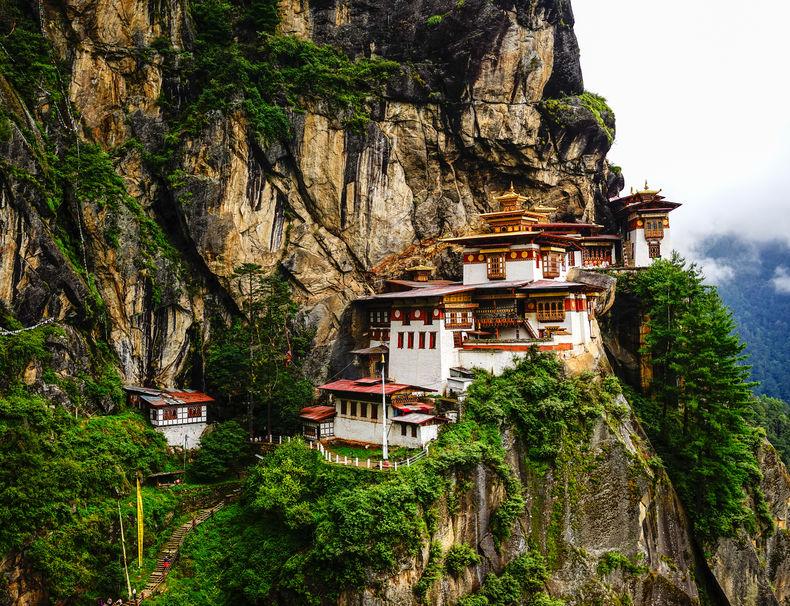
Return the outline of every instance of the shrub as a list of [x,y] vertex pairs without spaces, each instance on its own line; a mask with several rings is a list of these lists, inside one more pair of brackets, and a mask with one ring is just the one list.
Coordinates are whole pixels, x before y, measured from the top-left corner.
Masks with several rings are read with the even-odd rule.
[[450,547],[445,555],[444,562],[446,572],[454,577],[458,577],[469,567],[477,564],[482,560],[476,551],[466,544],[455,544]]
[[212,430],[202,436],[200,440],[200,448],[195,457],[194,461],[188,471],[190,477],[198,481],[211,482],[227,479],[229,474],[241,468],[250,458],[250,447],[247,440],[247,434],[237,421],[228,421],[214,426]]

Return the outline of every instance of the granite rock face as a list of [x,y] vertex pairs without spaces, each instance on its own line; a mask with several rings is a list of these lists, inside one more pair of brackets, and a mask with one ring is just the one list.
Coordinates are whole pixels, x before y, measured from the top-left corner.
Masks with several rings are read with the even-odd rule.
[[[605,158],[609,145],[604,128],[582,111],[570,113],[559,126],[544,116],[541,103],[547,98],[581,94],[583,88],[570,4],[565,0],[503,2],[282,0],[280,32],[336,46],[353,57],[385,57],[401,64],[363,132],[348,130],[335,114],[318,103],[292,117],[293,138],[265,147],[252,137],[243,114],[213,115],[199,137],[182,141],[178,153],[179,179],[167,182],[149,173],[143,156],[156,148],[168,126],[156,99],[165,88],[188,92],[190,82],[168,81],[159,49],[164,39],[173,49],[191,49],[193,37],[186,0],[145,1],[68,0],[56,3],[45,1],[40,4],[43,29],[59,58],[70,67],[67,91],[73,110],[64,120],[84,140],[112,151],[116,168],[139,207],[160,224],[178,252],[177,260],[161,259],[144,276],[134,262],[140,258],[140,240],[133,214],[121,215],[119,243],[111,247],[103,236],[108,220],[104,209],[86,204],[65,208],[93,285],[61,259],[55,236],[47,231],[53,219],[27,183],[10,173],[5,175],[0,212],[4,228],[1,237],[13,247],[0,263],[0,297],[28,323],[42,317],[82,316],[92,288],[105,303],[109,322],[106,331],[128,381],[174,385],[190,370],[192,347],[209,339],[210,317],[225,317],[236,310],[233,268],[250,261],[286,273],[317,334],[313,372],[324,375],[332,358],[341,318],[350,301],[370,290],[373,269],[417,243],[469,229],[479,212],[490,209],[492,195],[512,183],[535,200],[557,207],[556,217],[592,219],[607,190]],[[1,157],[35,175],[37,156],[19,132],[9,143],[0,143]],[[32,124],[52,107],[25,107],[12,89],[1,87],[14,114]],[[24,265],[25,255],[36,258],[35,274]]]

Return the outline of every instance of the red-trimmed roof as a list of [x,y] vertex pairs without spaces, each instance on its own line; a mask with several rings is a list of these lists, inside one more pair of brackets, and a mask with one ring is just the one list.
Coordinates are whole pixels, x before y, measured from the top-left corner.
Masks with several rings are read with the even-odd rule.
[[300,411],[300,418],[305,420],[318,422],[335,417],[336,411],[333,406],[319,405],[306,407]]
[[[361,380],[352,380],[344,379],[338,380],[319,386],[318,389],[330,391],[338,391],[382,395],[382,386],[380,380],[377,381],[372,377]],[[408,389],[419,391],[431,391],[424,388],[413,385],[389,382],[386,382],[383,390],[386,395],[390,395]]]
[[204,393],[192,390],[186,391],[171,389],[164,390],[167,395],[188,404],[195,403],[206,403],[215,401],[213,398]]

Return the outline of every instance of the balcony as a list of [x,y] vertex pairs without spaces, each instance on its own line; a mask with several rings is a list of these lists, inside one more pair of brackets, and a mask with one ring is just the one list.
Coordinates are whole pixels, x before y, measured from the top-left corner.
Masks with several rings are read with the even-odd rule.
[[664,234],[664,229],[647,229],[647,227],[644,231],[645,239],[659,239],[663,238]]

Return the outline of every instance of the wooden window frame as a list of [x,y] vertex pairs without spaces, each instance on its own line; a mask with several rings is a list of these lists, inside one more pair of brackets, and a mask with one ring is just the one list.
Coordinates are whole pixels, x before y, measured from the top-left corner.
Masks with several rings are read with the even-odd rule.
[[536,303],[537,321],[541,322],[561,322],[565,320],[565,314],[564,299],[551,298],[549,299],[538,300]]
[[162,420],[167,421],[178,420],[178,412],[177,408],[166,408],[162,410]]
[[661,242],[648,242],[648,250],[649,258],[654,259],[661,258]]
[[411,437],[413,438],[417,438],[418,429],[417,425],[412,425],[411,430]]
[[401,436],[404,436],[404,438],[407,434],[407,427],[405,423],[401,423]]
[[344,400],[340,400],[340,414],[345,417],[348,413],[348,401]]
[[358,416],[357,415],[357,402],[353,400],[352,400],[350,401],[349,402],[349,416],[354,417]]
[[397,348],[402,349],[404,348],[404,332],[398,332],[398,335]]
[[370,419],[373,420],[377,420],[378,418],[378,404],[374,403],[370,403]]
[[436,349],[436,337],[437,333],[436,332],[432,332],[430,333],[429,334],[429,349]]
[[407,340],[408,342],[408,349],[414,349],[414,332],[408,332]]
[[203,416],[202,405],[197,405],[195,406],[189,406],[187,410],[187,418],[199,418]]
[[359,405],[359,417],[362,418],[367,418],[367,403],[365,402],[360,402]]
[[506,276],[506,268],[505,255],[501,253],[499,254],[491,254],[486,256],[487,278],[490,280],[495,280],[504,279]]
[[419,334],[418,343],[418,348],[421,349],[425,349],[426,347],[426,339],[425,337],[426,333],[421,331]]
[[562,264],[561,253],[553,252],[545,252],[542,256],[542,270],[544,278],[555,278],[560,276]]

